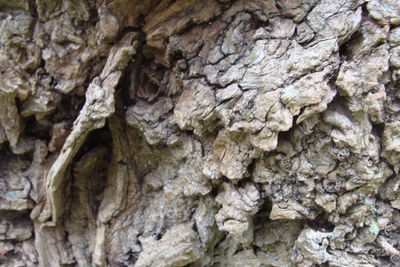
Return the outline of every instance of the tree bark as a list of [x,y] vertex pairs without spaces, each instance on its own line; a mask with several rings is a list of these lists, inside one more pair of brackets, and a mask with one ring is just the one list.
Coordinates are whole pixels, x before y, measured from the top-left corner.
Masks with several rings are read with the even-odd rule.
[[65,0],[0,0],[0,265],[5,266],[133,266],[137,267],[222,266],[396,266],[400,263],[400,104],[400,2],[396,0]]

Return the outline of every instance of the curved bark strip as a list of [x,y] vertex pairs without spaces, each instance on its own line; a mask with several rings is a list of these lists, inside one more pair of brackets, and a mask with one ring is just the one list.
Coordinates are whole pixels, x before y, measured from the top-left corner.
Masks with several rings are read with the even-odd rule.
[[[114,97],[115,89],[127,64],[134,53],[133,42],[133,36],[129,36],[124,42],[121,47],[113,47],[111,50],[105,66],[100,75],[91,82],[86,92],[86,101],[78,117],[74,123],[71,133],[67,138],[56,160],[50,169],[46,179],[46,184],[47,202],[50,207],[52,221],[55,225],[62,215],[62,211],[64,203],[62,186],[65,184],[64,177],[64,173],[74,157],[84,143],[88,134],[95,129],[104,127],[107,118],[113,114],[115,109]],[[46,207],[44,211],[45,216],[40,216],[41,221],[47,220]]]
[[118,266],[157,267],[256,266],[396,266],[400,264],[400,77],[400,2],[395,0],[25,0],[0,1],[0,266]]

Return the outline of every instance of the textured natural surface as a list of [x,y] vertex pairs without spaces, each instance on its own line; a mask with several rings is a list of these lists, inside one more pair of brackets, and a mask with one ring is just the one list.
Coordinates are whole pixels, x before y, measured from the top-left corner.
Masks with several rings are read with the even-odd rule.
[[400,1],[395,0],[13,0],[0,0],[0,266],[135,266],[139,267],[220,266],[256,267],[269,266],[400,266]]

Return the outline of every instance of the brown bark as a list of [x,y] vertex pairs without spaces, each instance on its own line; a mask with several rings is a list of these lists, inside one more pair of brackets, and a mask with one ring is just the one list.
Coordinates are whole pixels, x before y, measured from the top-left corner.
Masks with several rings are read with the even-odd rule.
[[5,266],[351,266],[396,266],[400,261],[400,180],[398,174],[400,164],[399,103],[400,67],[400,2],[396,0],[97,0],[0,0],[0,263]]

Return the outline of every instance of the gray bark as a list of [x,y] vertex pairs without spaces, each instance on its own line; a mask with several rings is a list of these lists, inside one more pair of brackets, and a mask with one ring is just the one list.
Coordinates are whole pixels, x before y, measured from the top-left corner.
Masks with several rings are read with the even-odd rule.
[[400,261],[400,93],[400,2],[396,0],[87,0],[0,0],[0,265],[5,266],[170,266],[398,266]]

